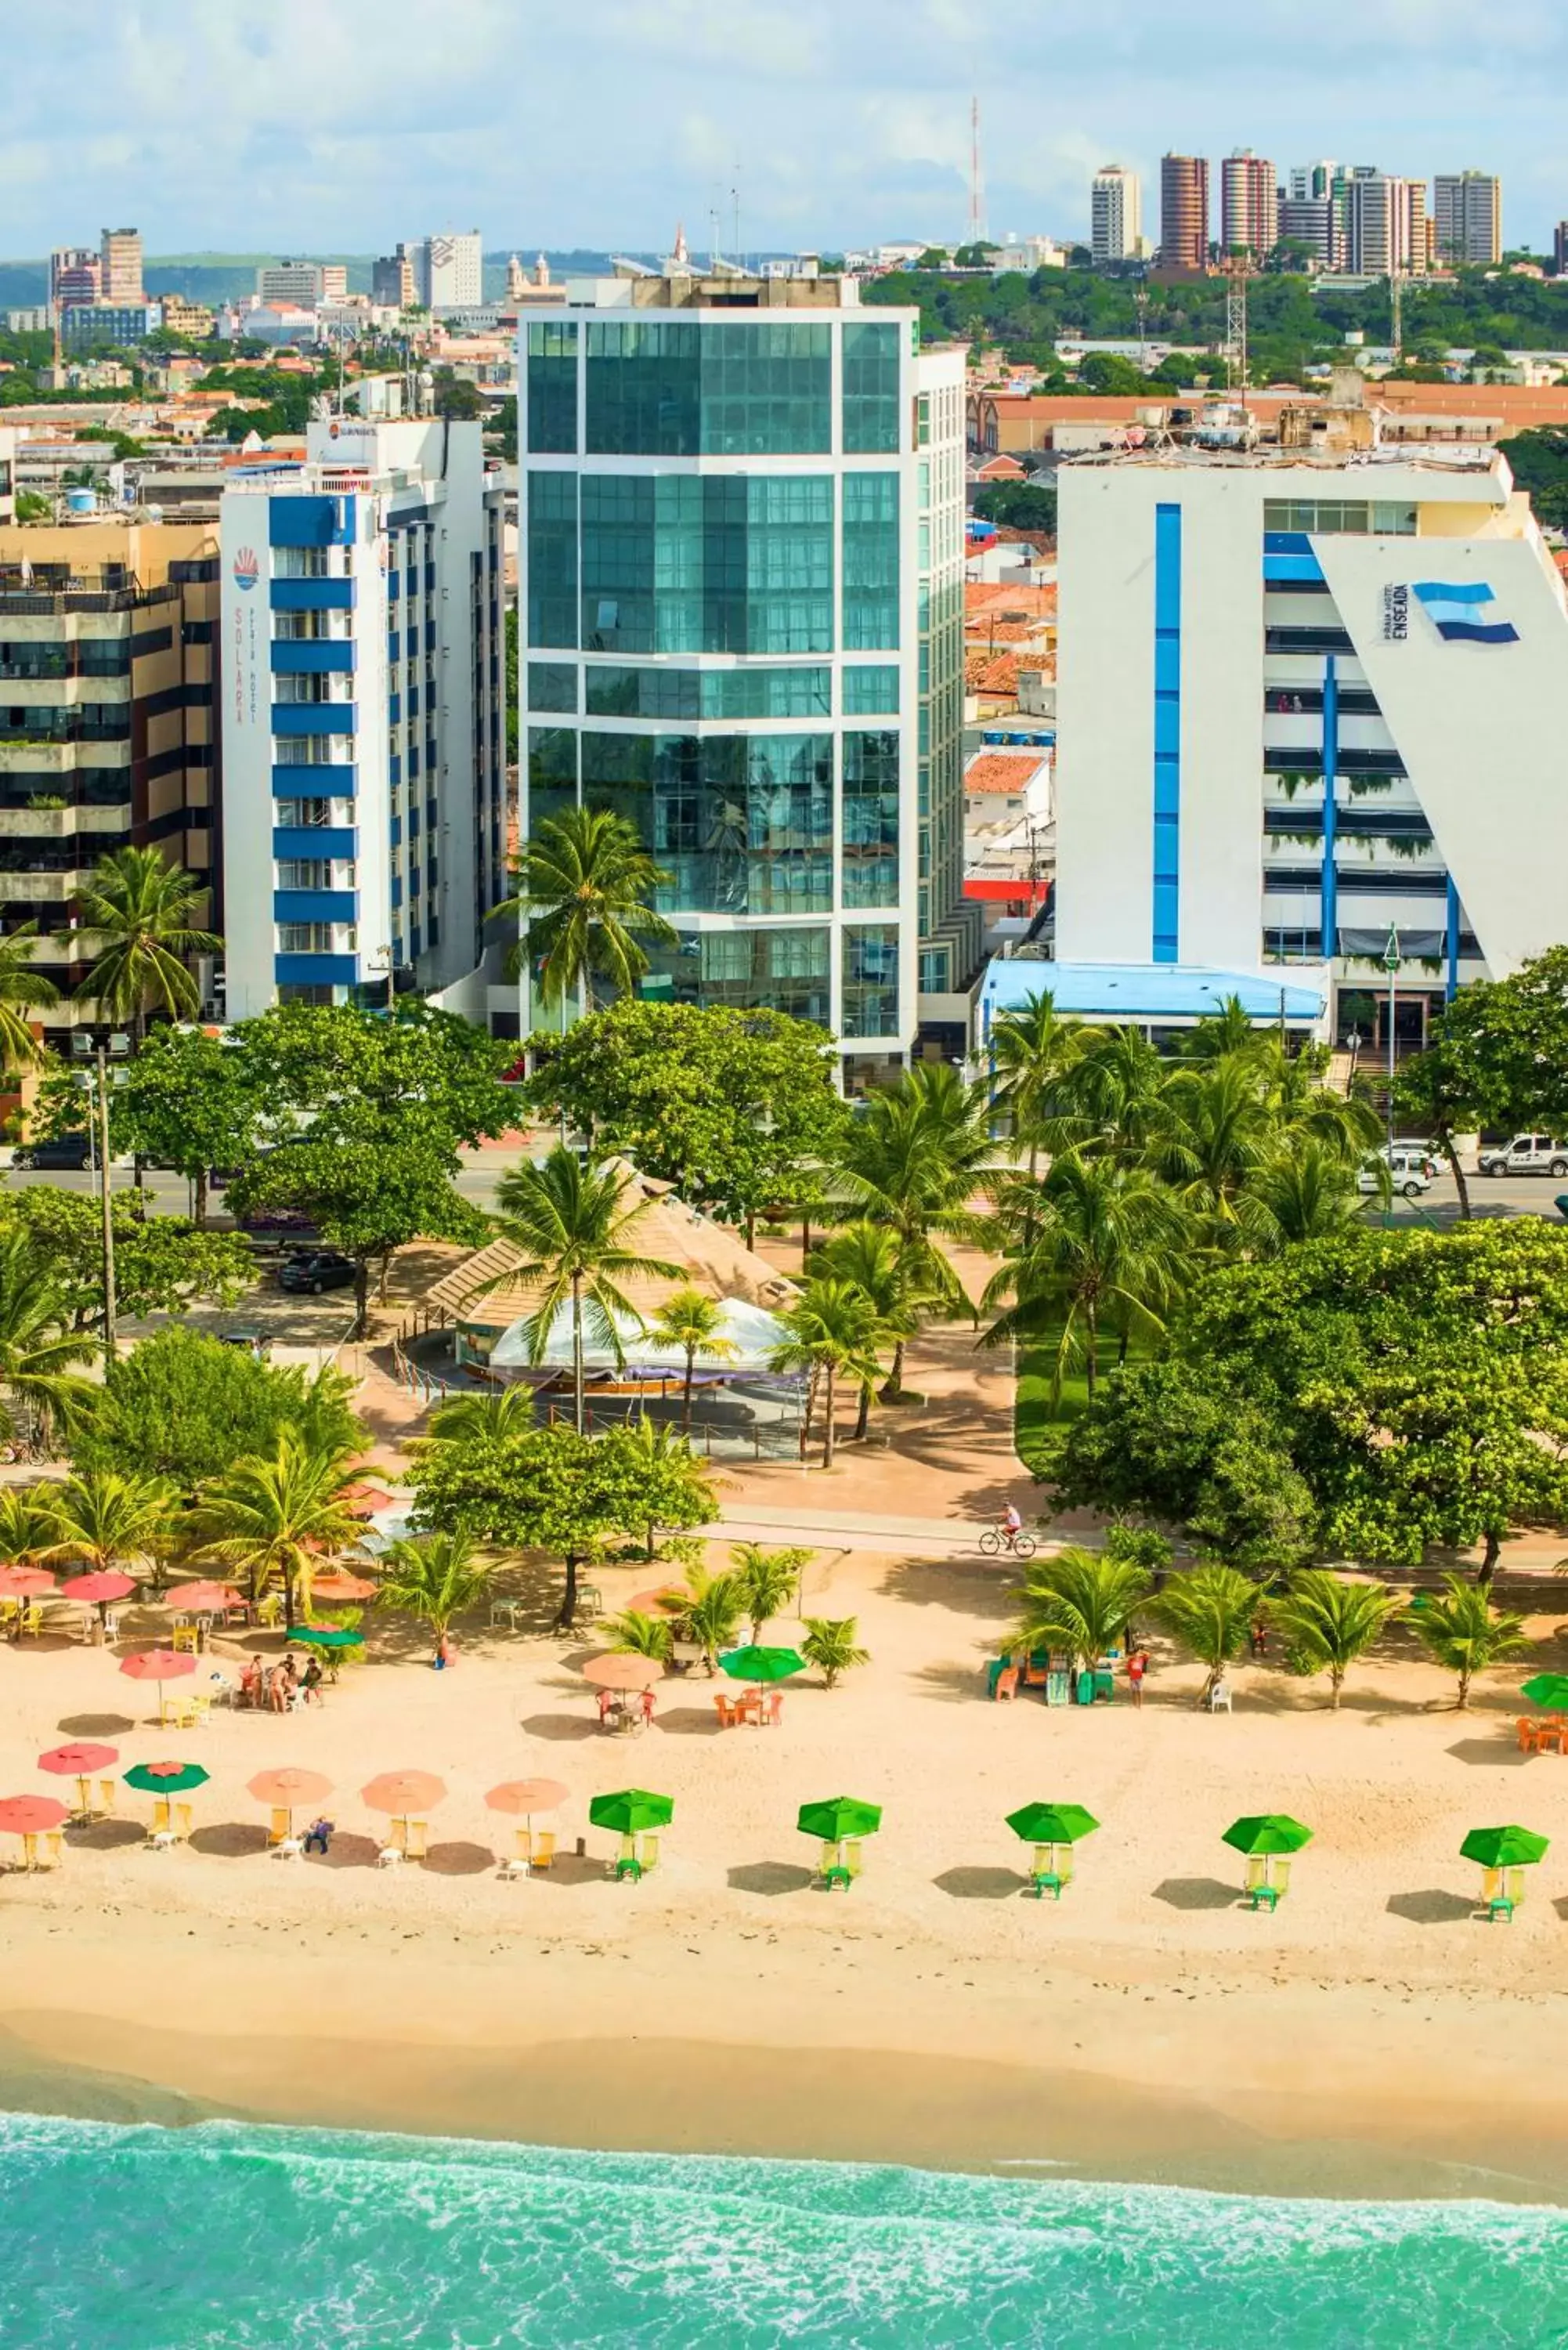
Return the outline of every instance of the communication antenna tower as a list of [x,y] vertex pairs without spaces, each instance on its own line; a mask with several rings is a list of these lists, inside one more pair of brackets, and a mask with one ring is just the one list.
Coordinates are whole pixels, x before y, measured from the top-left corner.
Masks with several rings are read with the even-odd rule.
[[1248,375],[1248,285],[1254,269],[1251,253],[1243,249],[1231,252],[1221,265],[1227,282],[1226,356],[1228,390],[1246,393]]
[[1393,364],[1397,369],[1402,362],[1402,272],[1398,255],[1396,252],[1391,256],[1389,286],[1391,325],[1391,343]]
[[971,99],[971,174],[968,242],[972,245],[984,241],[986,230],[984,197],[981,148],[980,105],[977,94]]

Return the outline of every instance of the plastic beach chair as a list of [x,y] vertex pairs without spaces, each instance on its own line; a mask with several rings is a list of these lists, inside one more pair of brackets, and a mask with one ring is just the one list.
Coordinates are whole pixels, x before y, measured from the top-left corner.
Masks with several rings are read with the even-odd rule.
[[824,1842],[819,1866],[819,1875],[826,1888],[831,1890],[836,1886],[847,1890],[852,1883],[852,1875],[845,1860],[844,1849],[838,1843]]
[[553,1865],[556,1850],[556,1838],[554,1832],[539,1831],[533,1835],[531,1850],[528,1854],[529,1864],[534,1869],[547,1869]]
[[1519,1749],[1526,1753],[1537,1749],[1539,1725],[1531,1718],[1521,1717],[1517,1720],[1517,1737]]
[[99,1779],[99,1810],[106,1814],[112,1815],[115,1806],[116,1783],[111,1779]]
[[427,1853],[428,1822],[417,1819],[410,1819],[407,1824],[407,1835],[403,1847],[406,1858],[423,1860]]
[[290,1814],[286,1808],[274,1808],[270,1814],[267,1840],[269,1846],[275,1847],[281,1846],[290,1834]]

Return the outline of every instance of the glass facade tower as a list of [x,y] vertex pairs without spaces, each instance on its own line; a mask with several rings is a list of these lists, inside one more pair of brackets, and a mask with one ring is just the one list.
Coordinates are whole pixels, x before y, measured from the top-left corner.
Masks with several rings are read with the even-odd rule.
[[657,952],[641,991],[651,999],[774,1007],[821,1022],[841,1038],[847,1084],[869,1082],[915,1049],[924,949],[961,899],[962,366],[961,351],[919,354],[914,312],[861,313],[852,282],[724,277],[597,280],[568,287],[566,306],[520,316],[520,570],[524,831],[577,802],[625,814],[669,878],[658,895],[680,943]]

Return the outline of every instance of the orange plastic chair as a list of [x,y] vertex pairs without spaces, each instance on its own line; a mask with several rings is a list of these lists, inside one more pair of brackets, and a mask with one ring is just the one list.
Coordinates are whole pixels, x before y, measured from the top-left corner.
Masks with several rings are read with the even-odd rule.
[[1535,1751],[1538,1744],[1538,1726],[1532,1719],[1521,1717],[1517,1720],[1518,1744],[1521,1751],[1528,1752]]
[[1538,1724],[1535,1729],[1535,1743],[1537,1750],[1542,1752],[1553,1750],[1561,1754],[1568,1751],[1568,1726],[1558,1721]]
[[740,1710],[738,1702],[722,1694],[714,1693],[713,1701],[720,1719],[722,1728],[727,1729],[735,1725],[741,1719]]
[[1020,1679],[1019,1668],[1012,1666],[1004,1669],[998,1678],[994,1694],[996,1701],[1015,1700]]

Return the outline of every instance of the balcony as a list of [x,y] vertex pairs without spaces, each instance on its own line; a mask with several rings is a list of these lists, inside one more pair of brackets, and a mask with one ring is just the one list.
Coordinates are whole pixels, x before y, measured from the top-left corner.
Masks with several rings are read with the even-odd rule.
[[353,924],[358,920],[359,904],[358,892],[354,889],[277,889],[274,891],[274,920],[279,924]]
[[0,775],[17,774],[42,778],[69,775],[80,767],[130,767],[131,749],[129,740],[83,743],[36,738],[19,740],[0,740]]
[[105,806],[76,805],[60,807],[0,808],[0,840],[17,838],[41,841],[70,838],[84,835],[101,836],[130,832],[132,812],[130,800]]
[[277,612],[348,611],[353,609],[356,602],[356,582],[351,578],[274,578],[270,584],[270,608]]
[[304,676],[337,672],[351,673],[357,666],[357,650],[353,640],[346,636],[340,639],[275,639],[271,646],[271,668],[275,676]]
[[357,709],[351,701],[274,706],[271,714],[271,727],[275,739],[281,740],[333,735],[353,735],[357,731]]

